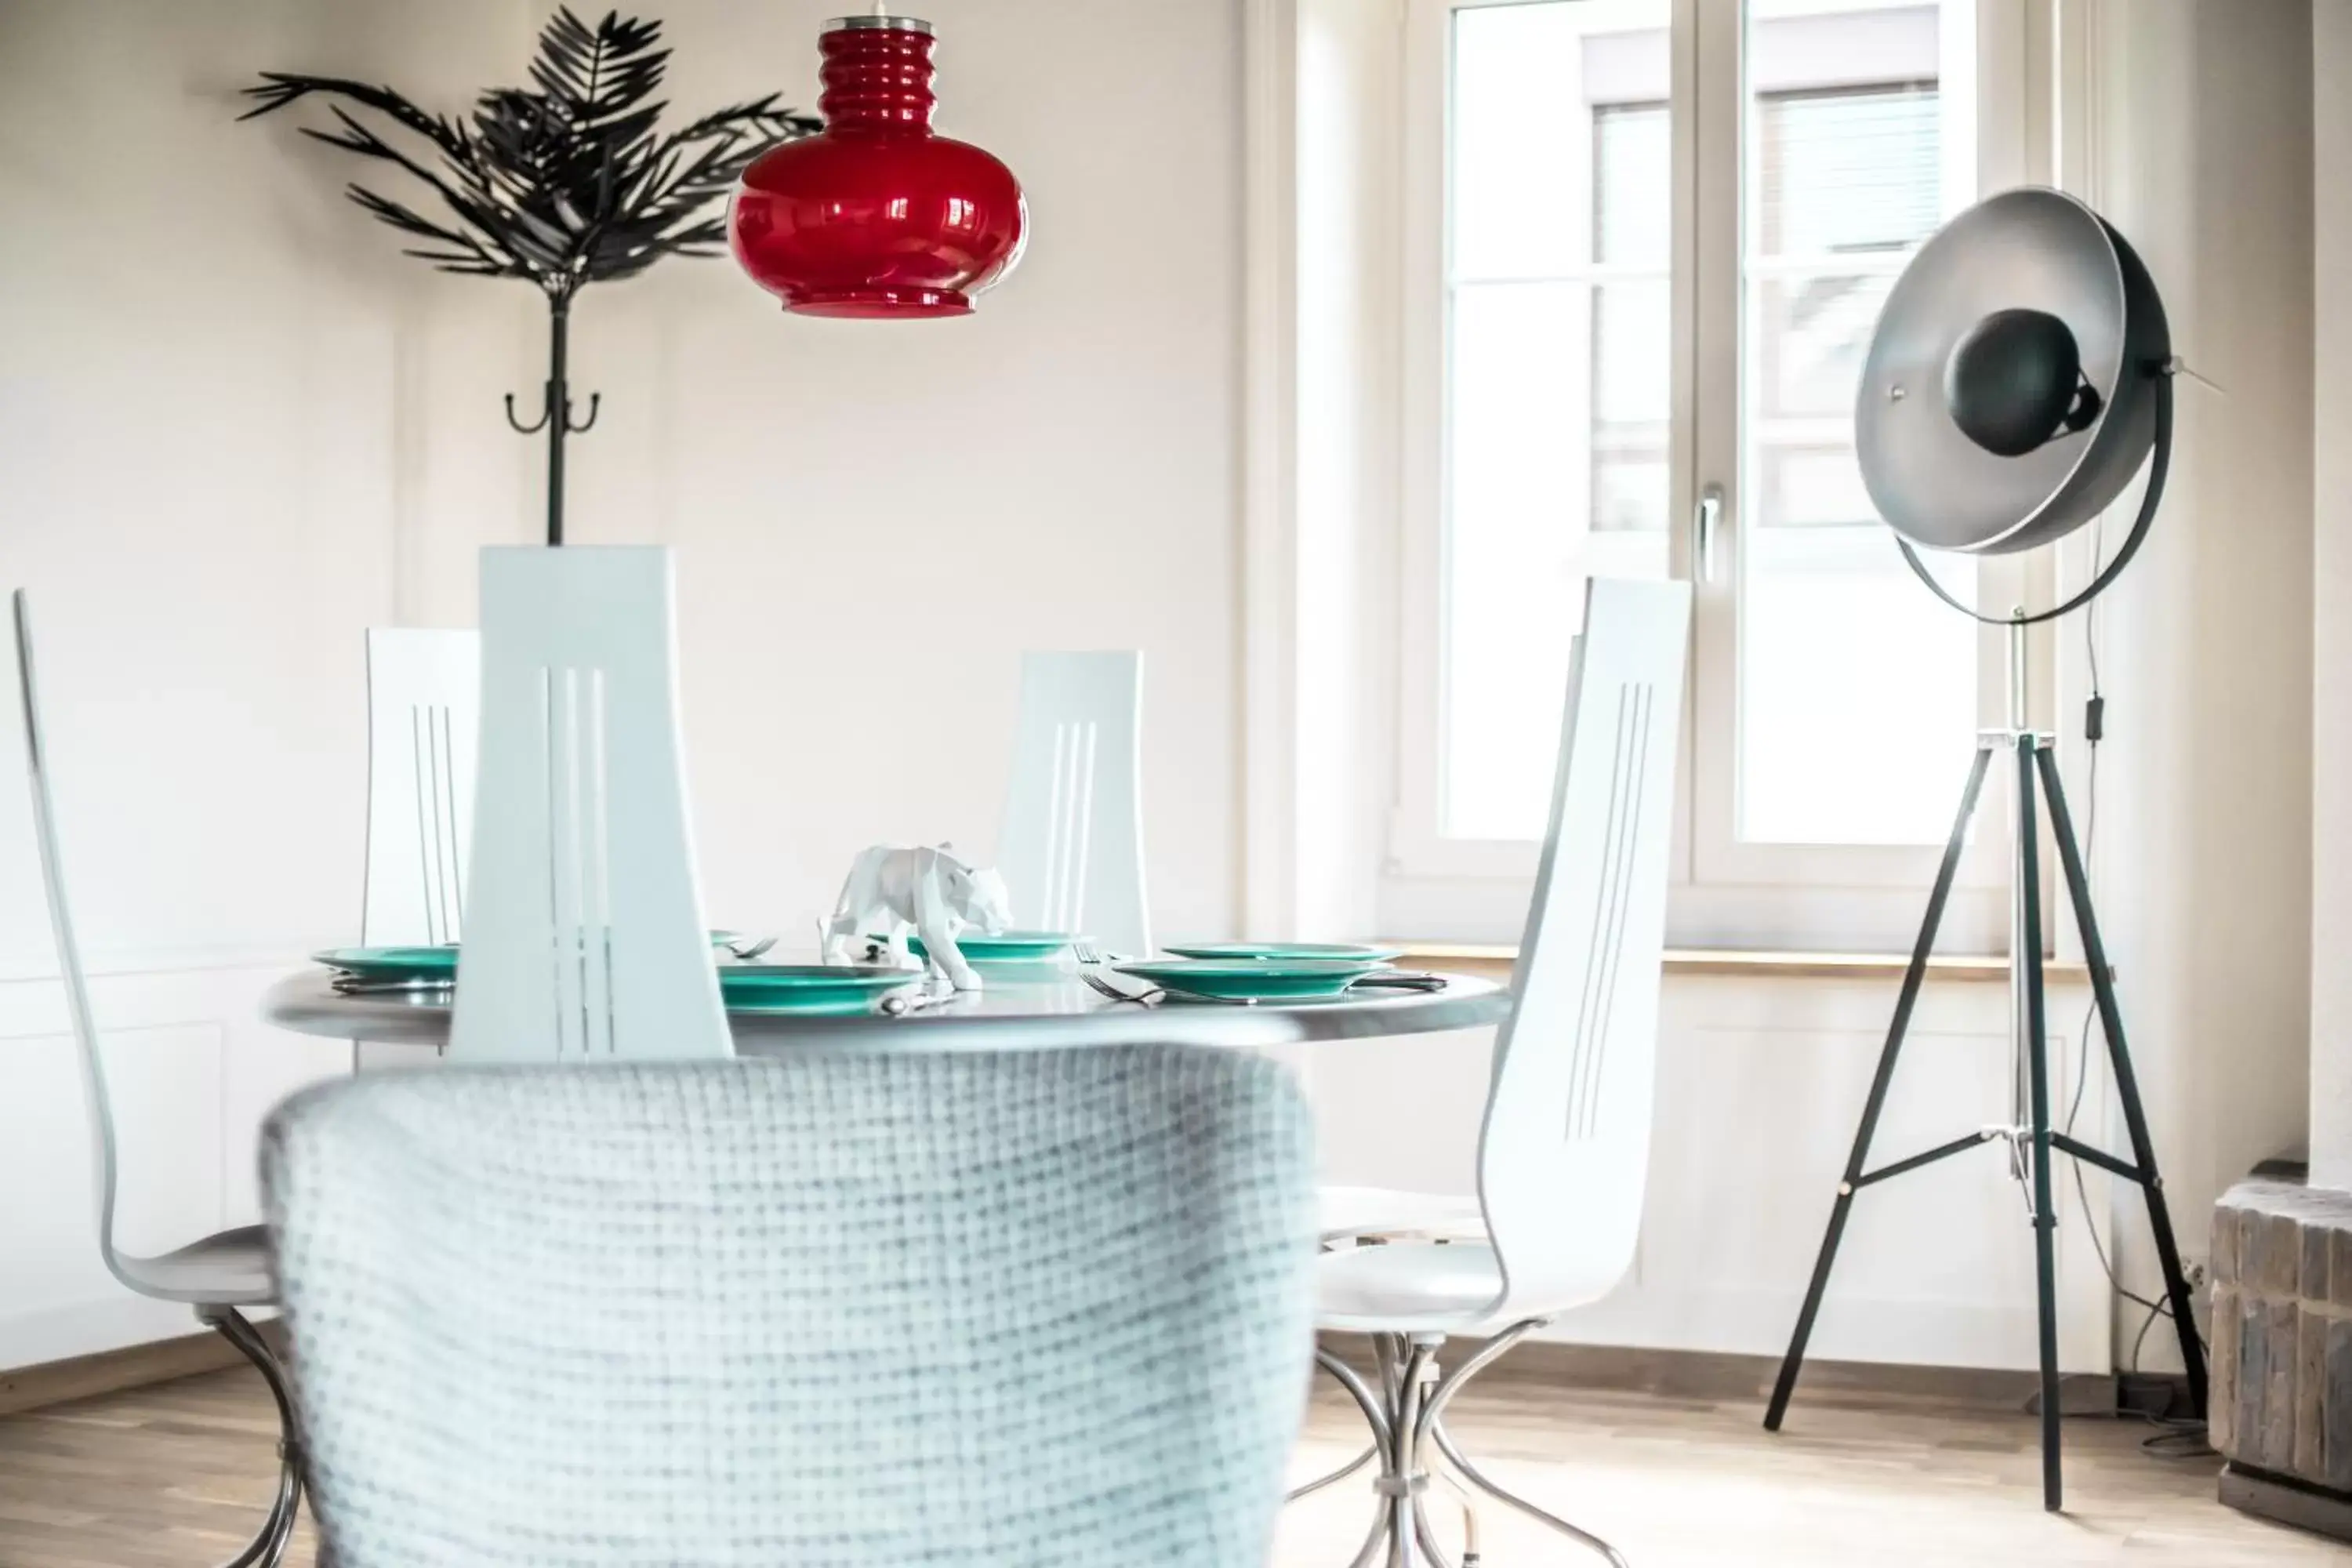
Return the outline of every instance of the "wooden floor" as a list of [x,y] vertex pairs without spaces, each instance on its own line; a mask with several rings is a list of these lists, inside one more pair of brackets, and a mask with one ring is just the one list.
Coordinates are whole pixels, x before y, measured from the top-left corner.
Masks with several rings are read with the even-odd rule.
[[[1916,1406],[1800,1405],[1781,1436],[1762,1434],[1752,1403],[1678,1400],[1626,1393],[1571,1393],[1524,1384],[1465,1394],[1454,1430],[1490,1475],[1614,1541],[1638,1568],[2054,1568],[2108,1563],[2137,1568],[2283,1568],[2352,1563],[2352,1549],[2238,1515],[2214,1502],[2214,1461],[2164,1462],[2139,1450],[2146,1427],[2107,1421],[2069,1421],[2070,1513],[2052,1518],[2040,1511],[2033,1424],[2026,1418]],[[231,1555],[257,1520],[273,1479],[274,1417],[257,1378],[229,1371],[0,1420],[0,1563],[8,1568],[199,1568]],[[1370,1497],[1352,1481],[1299,1504],[1286,1516],[1276,1559],[1285,1568],[1346,1564],[1368,1523]],[[1496,1509],[1486,1516],[1486,1562],[1495,1568],[1597,1562]],[[1346,1457],[1357,1435],[1345,1408],[1318,1403],[1297,1462],[1301,1478]],[[312,1562],[307,1524],[292,1563]]]

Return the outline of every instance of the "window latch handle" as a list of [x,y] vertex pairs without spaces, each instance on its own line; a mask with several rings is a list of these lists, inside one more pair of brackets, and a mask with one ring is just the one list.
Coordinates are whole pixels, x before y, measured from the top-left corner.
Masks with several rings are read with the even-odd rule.
[[1716,544],[1722,516],[1724,493],[1720,484],[1709,483],[1703,488],[1695,510],[1694,523],[1694,571],[1696,579],[1700,584],[1710,584],[1715,580]]

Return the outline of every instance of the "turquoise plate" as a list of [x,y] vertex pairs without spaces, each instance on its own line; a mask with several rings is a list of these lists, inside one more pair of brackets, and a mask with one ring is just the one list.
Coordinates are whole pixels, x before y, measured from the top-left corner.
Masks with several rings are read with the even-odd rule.
[[721,966],[718,971],[723,999],[730,1012],[816,1014],[848,1014],[867,1012],[887,991],[921,981],[919,973],[884,966],[750,963]]
[[1150,982],[1173,994],[1237,1000],[1298,1000],[1336,997],[1368,972],[1360,961],[1333,960],[1172,959],[1113,965],[1117,972]]
[[422,978],[455,976],[458,950],[456,945],[356,947],[324,950],[311,954],[312,960],[366,981],[400,981]]
[[[1075,933],[1047,932],[1029,931],[1010,931],[992,935],[975,931],[957,936],[957,947],[969,962],[1038,962],[1057,958],[1079,939]],[[925,947],[919,936],[908,936],[908,950],[918,956],[925,955]]]
[[1238,942],[1166,945],[1164,952],[1176,956],[1204,960],[1270,962],[1331,961],[1352,963],[1366,970],[1393,961],[1402,955],[1401,949],[1358,944],[1299,942]]

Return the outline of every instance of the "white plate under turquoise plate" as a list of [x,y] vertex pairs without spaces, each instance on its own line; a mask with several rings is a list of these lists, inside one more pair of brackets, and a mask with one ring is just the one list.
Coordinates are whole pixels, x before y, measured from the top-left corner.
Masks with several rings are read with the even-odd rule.
[[849,1014],[869,1011],[882,995],[896,988],[921,981],[920,973],[887,966],[744,963],[721,966],[718,971],[723,1000],[730,1012],[814,1014]]
[[[993,934],[974,931],[959,934],[955,942],[960,952],[969,962],[1026,963],[1051,961],[1067,951],[1079,938],[1076,933],[1009,931]],[[926,953],[920,936],[911,934],[908,940],[908,950],[919,957]]]
[[1269,962],[1318,961],[1350,962],[1368,969],[1402,957],[1402,949],[1344,943],[1228,942],[1164,945],[1163,952],[1175,956],[1204,960]]
[[1150,982],[1171,993],[1231,1000],[1269,1001],[1327,998],[1339,995],[1369,971],[1363,963],[1345,960],[1178,959],[1118,963],[1112,966],[1118,973]]

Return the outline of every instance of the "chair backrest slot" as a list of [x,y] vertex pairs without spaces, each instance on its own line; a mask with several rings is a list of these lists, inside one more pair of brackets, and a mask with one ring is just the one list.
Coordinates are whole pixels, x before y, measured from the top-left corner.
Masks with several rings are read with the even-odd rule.
[[366,873],[361,921],[362,942],[380,945],[436,945],[462,941],[466,902],[465,878],[471,837],[479,702],[480,647],[478,633],[467,629],[372,628],[367,635],[370,754]]
[[1025,653],[1012,774],[998,845],[997,866],[1005,877],[1016,922],[1024,927],[1087,934],[1110,951],[1139,954],[1150,951],[1145,899],[1140,814],[1140,655],[1119,652]]
[[1597,1124],[1601,1080],[1633,901],[1630,888],[1640,828],[1655,690],[1645,682],[1618,688],[1609,802],[1599,849],[1601,868],[1574,1041],[1566,1131],[1570,1138],[1591,1137]]

